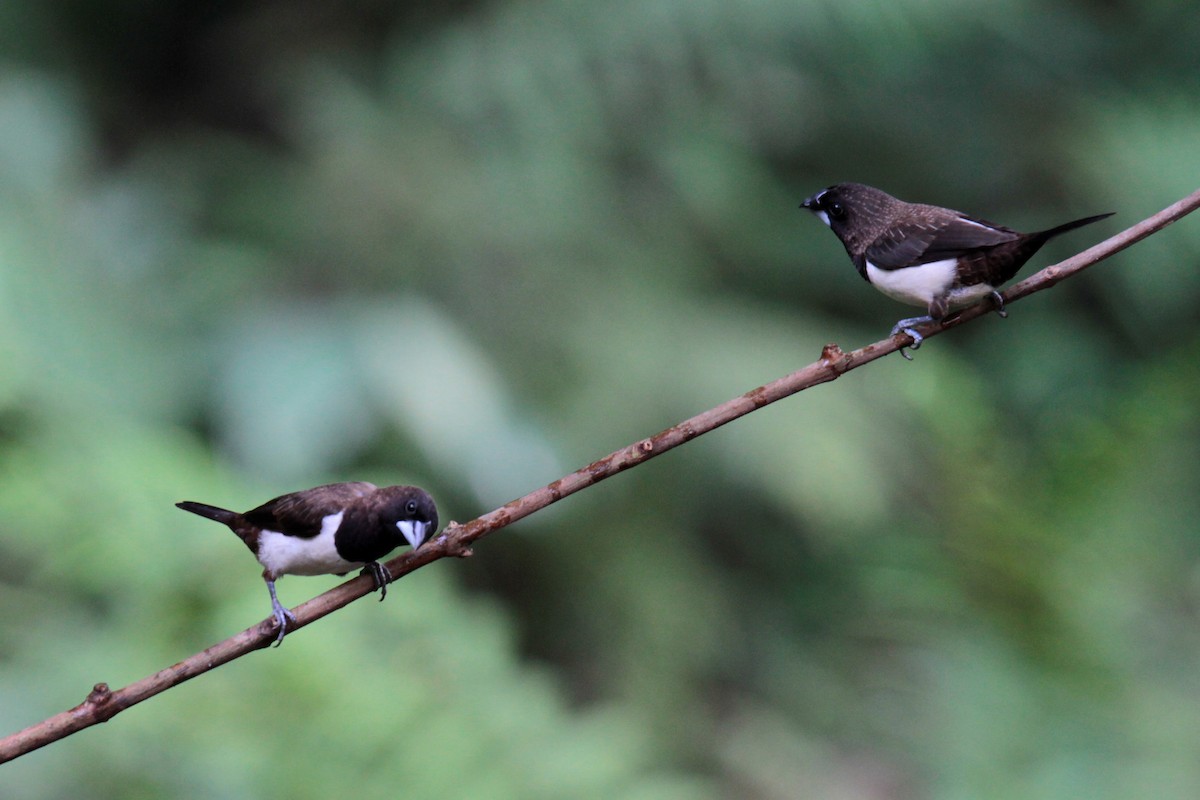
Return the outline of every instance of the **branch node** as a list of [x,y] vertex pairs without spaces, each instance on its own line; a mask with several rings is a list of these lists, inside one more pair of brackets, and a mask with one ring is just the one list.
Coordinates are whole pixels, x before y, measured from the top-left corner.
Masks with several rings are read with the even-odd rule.
[[458,522],[451,520],[438,538],[442,540],[444,551],[448,555],[460,558],[467,558],[474,555],[473,549],[462,542],[459,538],[459,534],[463,527]]
[[98,723],[106,722],[122,710],[122,704],[112,702],[113,694],[107,683],[102,682],[95,685],[77,711],[83,711]]
[[102,682],[96,684],[85,700],[85,704],[96,707],[107,704],[111,700],[112,694],[111,690],[107,683]]
[[850,360],[848,355],[835,343],[828,343],[822,348],[820,360],[836,372],[840,373],[845,371],[846,367]]
[[642,452],[647,454],[652,452],[654,448],[654,444],[651,438],[646,438],[637,443],[636,447]]

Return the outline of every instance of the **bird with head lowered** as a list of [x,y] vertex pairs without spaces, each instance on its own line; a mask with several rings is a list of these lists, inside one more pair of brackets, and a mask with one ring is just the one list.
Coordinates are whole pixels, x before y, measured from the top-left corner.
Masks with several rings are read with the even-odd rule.
[[289,623],[296,623],[294,615],[279,603],[274,582],[285,574],[301,575],[344,574],[359,568],[373,577],[382,602],[392,574],[378,561],[406,541],[415,551],[438,527],[438,511],[430,494],[412,485],[380,488],[365,482],[345,482],[325,485],[277,497],[243,514],[192,501],[176,503],[179,508],[226,525],[244,542],[264,568],[262,574],[269,591],[278,632],[275,644],[281,643]]
[[[883,293],[903,303],[925,307],[928,315],[899,320],[891,331],[892,337],[902,332],[912,338],[911,350],[917,349],[923,339],[916,326],[942,320],[950,312],[990,297],[1001,317],[1007,316],[998,287],[1012,279],[1026,262],[1051,238],[1111,216],[1111,212],[1079,219],[1038,232],[1024,233],[946,208],[904,202],[876,188],[856,183],[841,183],[828,187],[805,200],[801,207],[811,211],[836,233],[861,276]],[[910,358],[901,347],[901,355]]]

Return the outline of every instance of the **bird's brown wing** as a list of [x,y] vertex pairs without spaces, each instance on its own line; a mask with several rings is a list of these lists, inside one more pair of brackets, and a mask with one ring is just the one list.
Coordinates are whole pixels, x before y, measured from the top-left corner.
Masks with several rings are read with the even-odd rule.
[[345,482],[325,485],[275,498],[244,514],[245,518],[258,527],[304,538],[314,537],[320,532],[323,520],[328,516],[343,510],[353,501],[375,491],[378,487],[368,482]]
[[865,259],[881,269],[892,270],[958,257],[983,248],[991,247],[1018,239],[1021,234],[1010,229],[960,215],[948,216],[935,220],[911,220],[900,223],[884,231],[865,251]]

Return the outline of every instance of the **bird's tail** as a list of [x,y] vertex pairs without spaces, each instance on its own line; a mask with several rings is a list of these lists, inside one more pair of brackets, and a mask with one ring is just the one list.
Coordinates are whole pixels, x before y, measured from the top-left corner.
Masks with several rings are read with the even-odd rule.
[[1039,232],[1037,236],[1043,242],[1067,232],[1112,216],[1115,212],[1106,213],[1071,221],[1044,231]]
[[185,501],[175,504],[178,508],[221,523],[231,527],[241,515],[232,511],[209,505],[191,501]]

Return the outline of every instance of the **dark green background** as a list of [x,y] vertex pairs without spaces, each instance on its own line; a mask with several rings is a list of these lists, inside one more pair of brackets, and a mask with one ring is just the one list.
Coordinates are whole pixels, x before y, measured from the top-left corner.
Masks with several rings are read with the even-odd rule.
[[[263,619],[270,607],[256,564],[230,533],[173,508],[183,498],[245,509],[280,493],[336,479],[420,483],[439,499],[443,520],[468,520],[598,457],[814,360],[827,341],[848,349],[880,338],[906,310],[859,279],[834,236],[796,204],[819,187],[850,179],[1029,230],[1112,209],[1118,216],[1052,243],[1033,264],[1050,263],[1151,214],[1200,186],[1200,12],[1189,3],[632,0],[621,2],[44,2],[9,0],[0,6],[0,735],[79,703],[97,680],[124,686]],[[1200,219],[1188,218],[1076,279],[928,343],[910,365],[895,356],[764,410],[482,541],[473,560],[440,562],[399,582],[384,605],[363,600],[268,651],[253,654],[0,770],[3,798],[851,798],[1193,798],[1200,794],[1200,481],[1197,416]],[[333,577],[282,580],[281,599],[293,606],[339,582]]]

